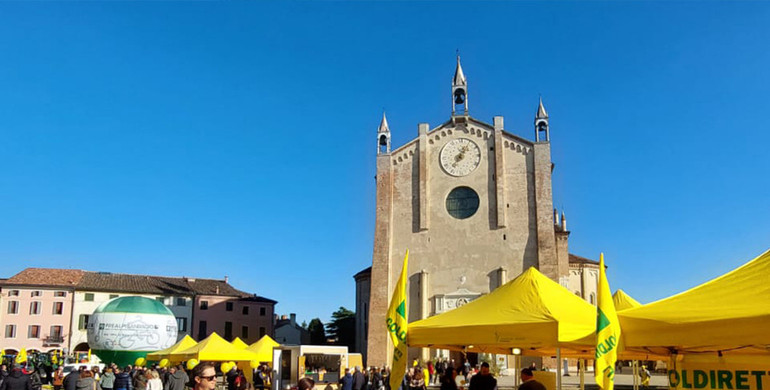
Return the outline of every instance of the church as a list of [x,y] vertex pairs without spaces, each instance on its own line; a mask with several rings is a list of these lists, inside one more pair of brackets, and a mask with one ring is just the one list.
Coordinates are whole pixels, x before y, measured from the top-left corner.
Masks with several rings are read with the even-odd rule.
[[[553,207],[551,136],[548,114],[541,99],[534,115],[532,140],[506,130],[503,116],[494,116],[491,124],[472,117],[469,112],[469,84],[458,58],[451,84],[451,115],[447,121],[433,128],[427,123],[418,123],[416,138],[397,148],[391,148],[391,130],[384,114],[376,133],[376,212],[372,266],[354,275],[356,283],[356,350],[362,353],[367,366],[389,366],[393,347],[385,327],[387,308],[407,250],[410,254],[408,268],[408,317],[410,322],[451,310],[495,289],[532,266],[594,305],[598,278],[598,262],[569,254],[567,219]],[[410,349],[409,359],[448,356],[446,350]]]

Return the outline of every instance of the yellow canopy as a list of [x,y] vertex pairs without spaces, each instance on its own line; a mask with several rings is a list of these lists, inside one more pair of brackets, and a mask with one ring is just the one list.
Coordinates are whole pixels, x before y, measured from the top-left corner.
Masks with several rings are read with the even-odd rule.
[[613,296],[613,300],[616,311],[619,311],[627,309],[641,306],[641,303],[640,303],[625,293],[622,289],[618,289]]
[[520,348],[526,354],[543,354],[545,350],[553,351],[555,347],[577,346],[581,350],[594,344],[595,334],[596,308],[542,274],[534,268],[530,268],[515,279],[498,288],[492,292],[454,310],[409,324],[407,335],[409,346],[462,350],[472,352],[511,353],[512,347]]
[[169,355],[174,353],[191,347],[196,345],[197,343],[193,338],[186,334],[183,338],[169,348],[151,353],[146,356],[146,360],[151,361],[159,361],[165,358],[174,361],[171,359],[169,359]]
[[272,362],[273,358],[273,348],[281,345],[275,341],[269,336],[265,335],[259,340],[248,347],[247,350],[251,351],[257,354],[258,358],[256,360],[260,362]]
[[644,347],[649,350],[701,351],[731,351],[751,354],[753,349],[768,351],[761,346],[770,345],[770,333],[766,330],[770,322],[770,250],[746,264],[724,275],[677,295],[618,313],[622,328],[625,347]]
[[257,358],[256,354],[250,351],[236,347],[222,338],[217,333],[213,333],[208,337],[201,341],[196,345],[190,348],[171,354],[171,358],[181,361],[192,359],[196,359],[200,361],[251,361]]
[[246,349],[249,345],[244,342],[244,341],[237,337],[230,343],[234,346],[240,349]]

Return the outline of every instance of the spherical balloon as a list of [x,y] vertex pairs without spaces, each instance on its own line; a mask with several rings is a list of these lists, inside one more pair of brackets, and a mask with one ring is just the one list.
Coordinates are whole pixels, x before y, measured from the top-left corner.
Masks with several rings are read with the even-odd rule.
[[168,359],[161,359],[159,363],[159,367],[164,368],[169,366],[170,362]]
[[135,366],[142,367],[145,365],[146,361],[147,360],[143,357],[140,357],[136,359],[134,363]]
[[135,363],[138,358],[145,358],[148,353],[168,348],[176,342],[178,330],[175,316],[167,307],[157,300],[143,297],[130,296],[113,299],[100,305],[89,318],[87,329],[88,343],[94,353],[105,363],[115,363],[121,366]]
[[199,362],[197,359],[189,359],[186,364],[186,368],[189,370],[191,370],[200,363]]
[[256,369],[260,366],[260,362],[257,360],[252,360],[249,362],[250,368],[255,369]]

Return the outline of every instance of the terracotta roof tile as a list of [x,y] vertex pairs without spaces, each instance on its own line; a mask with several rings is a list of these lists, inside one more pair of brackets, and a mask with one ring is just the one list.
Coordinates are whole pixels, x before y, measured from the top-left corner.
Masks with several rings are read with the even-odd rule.
[[66,286],[80,290],[112,292],[137,293],[167,295],[208,295],[236,297],[240,299],[257,302],[276,303],[276,301],[239,290],[222,280],[181,277],[172,277],[128,274],[61,269],[28,268],[6,280],[0,279],[0,285]]
[[3,284],[10,285],[56,286],[61,288],[61,286],[74,287],[80,282],[85,272],[81,270],[69,269],[30,268],[28,268],[2,282]]
[[579,256],[570,253],[569,256],[569,263],[572,264],[588,264],[599,265],[599,262],[594,260]]

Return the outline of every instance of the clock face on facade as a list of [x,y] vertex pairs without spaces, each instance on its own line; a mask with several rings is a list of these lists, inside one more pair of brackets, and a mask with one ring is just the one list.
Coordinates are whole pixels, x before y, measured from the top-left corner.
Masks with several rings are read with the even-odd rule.
[[459,177],[467,175],[475,170],[479,166],[481,155],[479,146],[468,138],[460,138],[449,141],[442,149],[440,153],[440,163],[443,169],[449,174],[453,176]]

